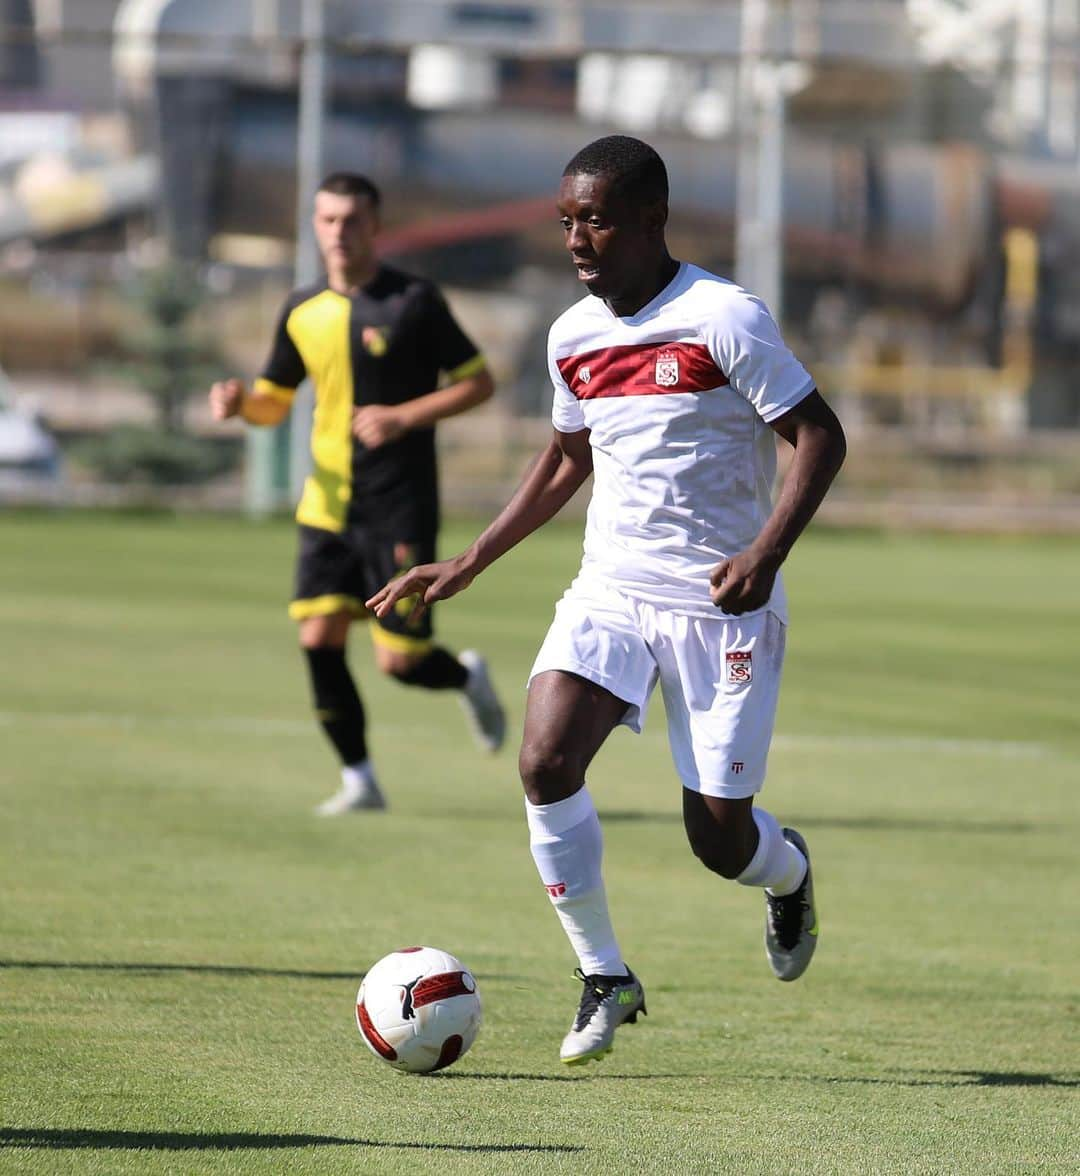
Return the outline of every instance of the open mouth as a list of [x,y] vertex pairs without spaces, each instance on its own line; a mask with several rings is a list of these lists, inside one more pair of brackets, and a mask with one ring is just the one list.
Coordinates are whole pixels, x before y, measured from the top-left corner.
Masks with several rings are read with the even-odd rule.
[[583,281],[588,281],[595,280],[599,274],[598,268],[595,264],[582,262],[575,263],[578,272],[579,279]]

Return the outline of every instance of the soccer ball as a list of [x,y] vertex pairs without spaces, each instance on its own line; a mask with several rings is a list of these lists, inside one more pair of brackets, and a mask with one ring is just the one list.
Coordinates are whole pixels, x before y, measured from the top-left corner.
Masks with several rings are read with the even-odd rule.
[[361,984],[356,997],[356,1021],[360,1034],[371,1051],[397,1069],[415,1073],[431,1072],[448,1066],[466,1053],[476,1038],[481,1022],[481,1005],[474,977],[456,957],[433,947],[409,947],[388,954],[371,967]]

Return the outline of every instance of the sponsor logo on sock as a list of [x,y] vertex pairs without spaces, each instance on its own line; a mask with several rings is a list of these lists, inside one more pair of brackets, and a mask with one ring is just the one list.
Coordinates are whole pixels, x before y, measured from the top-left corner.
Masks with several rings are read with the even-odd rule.
[[566,885],[562,882],[551,884],[546,884],[545,888],[551,898],[555,898],[562,897],[566,892]]

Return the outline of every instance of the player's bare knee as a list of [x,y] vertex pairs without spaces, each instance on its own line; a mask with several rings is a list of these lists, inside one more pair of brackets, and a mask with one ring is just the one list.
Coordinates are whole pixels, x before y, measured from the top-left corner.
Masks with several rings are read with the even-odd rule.
[[403,684],[410,684],[413,672],[419,659],[405,655],[396,655],[395,660],[378,663],[378,669],[386,676],[390,677]]
[[736,878],[742,871],[746,864],[744,850],[732,840],[716,836],[709,839],[696,839],[691,835],[690,840],[691,848],[695,855],[708,870],[730,880]]
[[552,803],[563,799],[577,791],[581,784],[580,772],[576,758],[571,756],[562,749],[530,741],[526,737],[519,754],[519,771],[526,796],[530,803],[536,805]]
[[720,798],[707,798],[691,794],[687,796],[684,805],[685,828],[692,851],[707,869],[729,879],[736,878],[745,868],[753,854],[757,839],[757,833],[752,814],[752,801],[748,799],[733,801]]
[[344,648],[352,618],[348,613],[335,613],[327,615],[310,617],[301,621],[298,627],[299,642],[302,649],[307,650],[326,648]]
[[412,673],[425,656],[427,651],[421,652],[392,649],[376,641],[374,645],[374,658],[376,666],[381,674],[407,684]]

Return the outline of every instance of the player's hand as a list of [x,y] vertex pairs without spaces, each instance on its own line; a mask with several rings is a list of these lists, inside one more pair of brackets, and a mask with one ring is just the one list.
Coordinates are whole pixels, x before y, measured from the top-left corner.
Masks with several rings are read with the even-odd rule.
[[396,441],[408,431],[399,409],[395,406],[377,405],[366,405],[353,409],[352,430],[353,436],[368,448],[373,449],[389,442]]
[[209,393],[209,402],[212,415],[215,420],[221,421],[235,416],[241,411],[245,390],[244,382],[235,378],[213,383]]
[[738,616],[763,607],[768,603],[779,567],[778,560],[760,557],[748,550],[735,555],[717,565],[710,574],[710,597],[714,605],[727,614]]
[[463,568],[459,558],[421,565],[408,570],[389,582],[366,602],[366,607],[381,619],[387,616],[401,600],[415,597],[415,603],[409,619],[413,621],[421,616],[426,608],[438,601],[454,596],[469,586],[474,578],[474,574]]

